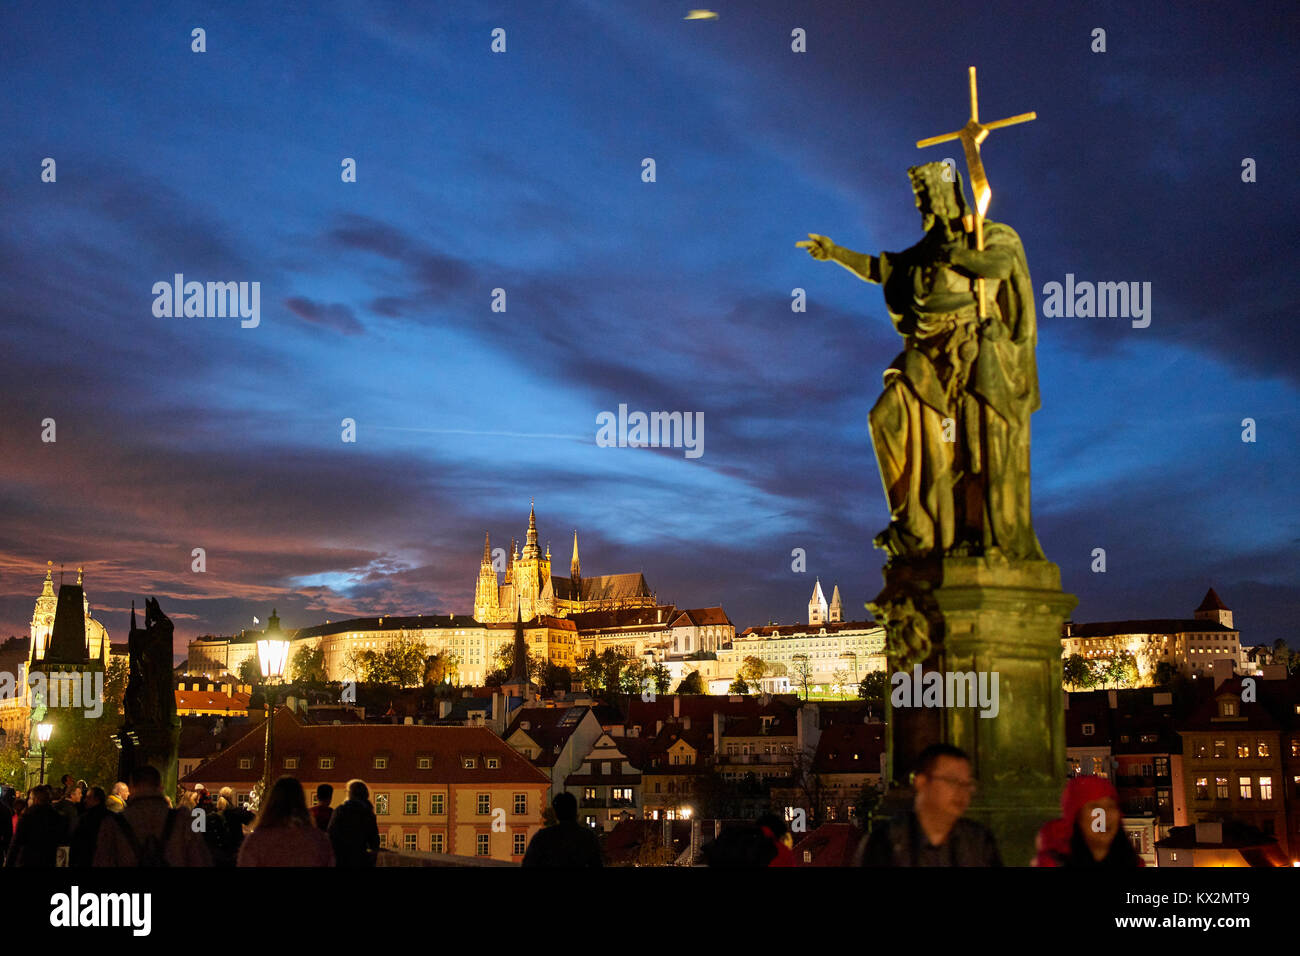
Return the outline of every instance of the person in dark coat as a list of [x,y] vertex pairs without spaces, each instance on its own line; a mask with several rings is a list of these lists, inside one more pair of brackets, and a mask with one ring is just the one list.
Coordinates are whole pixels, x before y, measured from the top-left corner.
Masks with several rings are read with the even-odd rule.
[[1145,865],[1129,840],[1121,835],[1123,819],[1119,807],[1118,793],[1109,780],[1094,775],[1070,778],[1062,795],[1062,817],[1043,825],[1038,837],[1038,852],[1033,865],[1047,867],[1092,867],[1137,868]]
[[53,805],[54,809],[63,814],[67,823],[69,834],[74,829],[81,812],[81,803],[84,793],[77,785],[73,784],[62,792],[61,797]]
[[913,778],[915,796],[913,809],[876,825],[861,851],[860,865],[870,867],[907,866],[981,867],[1002,866],[994,836],[986,827],[964,817],[975,788],[971,762],[965,752],[949,744],[931,744],[918,756]]
[[376,815],[370,802],[368,788],[362,780],[355,779],[348,782],[348,799],[333,811],[327,830],[332,845],[337,866],[345,868],[373,867],[378,859],[379,837]]
[[216,805],[217,811],[215,819],[216,824],[209,839],[209,844],[214,847],[213,852],[214,865],[221,867],[235,867],[244,836],[244,826],[252,824],[254,818],[252,813],[238,804],[234,791],[229,787],[225,787],[220,790]]
[[530,841],[521,865],[525,867],[602,867],[603,862],[599,841],[592,829],[577,822],[577,800],[572,794],[561,792],[554,797],[552,804],[557,820],[556,824],[539,830]]
[[19,819],[4,863],[5,867],[56,867],[58,847],[68,844],[67,819],[51,806],[51,791],[49,786],[41,785],[31,791],[28,807]]
[[317,827],[323,831],[328,831],[329,825],[333,812],[331,805],[334,788],[329,784],[320,784],[316,789],[317,804],[310,809],[310,813]]
[[772,867],[795,867],[796,863],[792,848],[793,840],[788,827],[783,819],[779,815],[771,813],[760,816],[756,823],[764,837],[774,845],[776,855],[767,866]]
[[92,866],[101,825],[109,813],[106,792],[101,787],[93,787],[88,790],[82,802],[83,811],[72,833],[70,843],[69,866]]
[[12,787],[5,786],[0,788],[0,865],[2,865],[12,839],[15,821],[14,806],[15,793]]

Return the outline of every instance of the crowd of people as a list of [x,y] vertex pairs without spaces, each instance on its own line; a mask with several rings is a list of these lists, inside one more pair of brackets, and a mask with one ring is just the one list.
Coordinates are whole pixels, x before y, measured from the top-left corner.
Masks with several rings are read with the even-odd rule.
[[[184,791],[176,802],[163,793],[159,771],[144,765],[108,792],[65,774],[58,789],[44,784],[19,797],[10,787],[0,788],[0,858],[6,867],[75,867],[206,866],[229,867],[368,867],[376,864],[380,846],[377,818],[364,781],[348,782],[346,800],[333,808],[333,786],[320,784],[310,810],[300,781],[282,776],[262,799],[256,816],[238,803],[229,787],[215,797],[207,790]],[[865,867],[914,866],[986,867],[1003,865],[992,831],[965,816],[976,788],[971,761],[962,750],[937,743],[920,753],[913,776],[913,808],[876,824],[860,841],[853,863]],[[1097,777],[1070,778],[1062,796],[1062,816],[1041,827],[1033,865],[1051,867],[1141,867],[1142,861],[1122,831],[1118,794],[1109,780]],[[766,814],[751,825],[729,827],[702,848],[707,864],[719,867],[795,866],[792,835],[780,815]],[[526,867],[603,866],[600,842],[593,830],[577,822],[577,800],[563,791],[552,802],[556,822],[533,835],[521,864]]]

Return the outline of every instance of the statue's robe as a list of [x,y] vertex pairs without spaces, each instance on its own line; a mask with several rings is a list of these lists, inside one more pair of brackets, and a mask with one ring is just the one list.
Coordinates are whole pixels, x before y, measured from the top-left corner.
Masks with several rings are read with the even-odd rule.
[[[884,391],[868,417],[891,515],[887,549],[902,556],[949,552],[957,544],[969,544],[1016,559],[1044,559],[1031,525],[1029,489],[1029,417],[1040,405],[1036,369],[1036,311],[1023,246],[1010,226],[985,221],[985,248],[1006,250],[1012,261],[1011,275],[1005,280],[985,279],[990,324],[980,329],[972,278],[935,261],[933,242],[924,240],[905,251],[880,255],[880,279],[892,322],[907,344],[884,374]],[[950,441],[944,441],[945,420],[949,420]]]

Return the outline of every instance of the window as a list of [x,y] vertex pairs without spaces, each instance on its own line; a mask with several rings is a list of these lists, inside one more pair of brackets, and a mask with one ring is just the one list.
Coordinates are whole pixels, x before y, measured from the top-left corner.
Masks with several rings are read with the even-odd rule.
[[478,815],[488,815],[490,812],[490,795],[486,793],[478,793],[476,803],[476,811]]
[[1093,775],[1104,778],[1106,775],[1104,769],[1104,763],[1103,758],[1095,756],[1092,759],[1092,765]]
[[1228,782],[1228,778],[1216,776],[1216,799],[1229,799]]
[[1271,776],[1261,776],[1259,779],[1259,800],[1272,800],[1273,793]]
[[386,793],[380,793],[375,795],[375,801],[376,815],[387,815],[389,812],[389,795]]
[[463,760],[463,769],[475,769],[476,765],[476,759],[472,757],[465,757]]
[[406,793],[404,796],[404,813],[407,815],[414,815],[419,813],[419,798],[417,793]]
[[1263,740],[1257,740],[1257,756],[1264,758],[1269,757],[1269,749],[1267,741]]
[[1095,732],[1095,726],[1092,722],[1087,722],[1082,725],[1082,733],[1086,736],[1092,736]]
[[583,794],[584,800],[592,800],[596,799],[597,793],[597,789],[594,787],[586,787]]
[[334,768],[334,757],[320,757],[318,763],[319,769],[330,770]]
[[1239,777],[1239,787],[1240,799],[1245,800],[1252,799],[1252,782],[1250,777]]
[[382,831],[379,835],[379,849],[387,849],[387,834]]
[[514,796],[514,815],[523,815],[527,813],[527,794],[523,793],[516,793]]
[[1226,740],[1222,739],[1216,739],[1214,742],[1214,752],[1213,756],[1216,758],[1223,758],[1226,753]]
[[1300,738],[1296,738],[1291,741],[1290,749],[1291,749],[1291,757],[1300,757]]
[[285,757],[283,767],[287,770],[298,769],[299,760],[297,757]]
[[1154,758],[1155,775],[1158,777],[1166,777],[1170,775],[1169,758],[1161,756]]
[[1246,758],[1250,757],[1250,748],[1249,743],[1243,742],[1239,742],[1237,746],[1237,756],[1240,758]]
[[1232,700],[1223,700],[1221,707],[1221,716],[1235,716],[1236,712],[1236,702]]
[[387,769],[387,757],[381,756],[376,756],[373,761],[373,769]]
[[239,760],[239,769],[251,769],[252,763],[252,759],[249,757],[241,757]]
[[478,833],[476,836],[476,856],[489,856],[489,834],[485,833]]
[[499,759],[494,757],[488,757],[486,760],[486,765],[487,769],[499,769]]
[[1208,786],[1208,777],[1198,777],[1195,782],[1197,799],[1209,799]]
[[1169,807],[1171,800],[1169,791],[1161,790],[1157,794],[1157,803],[1159,807],[1164,808]]
[[430,815],[442,815],[444,812],[444,795],[441,793],[433,793],[430,798]]
[[406,851],[414,851],[418,850],[418,835],[414,833],[406,833],[403,838],[403,846]]
[[518,856],[524,855],[526,851],[526,843],[527,837],[525,833],[519,832],[513,833],[513,855]]
[[624,788],[613,788],[612,793],[613,800],[618,801],[624,801],[630,803],[632,800],[632,787],[626,787]]
[[584,824],[591,828],[598,828],[598,822],[597,817],[590,815],[584,816]]
[[444,835],[440,833],[431,834],[431,841],[430,848],[431,852],[440,853],[444,852],[445,840]]
[[417,769],[426,770],[431,768],[431,758],[427,757],[420,757],[417,761]]
[[1197,740],[1195,747],[1195,756],[1199,758],[1203,758],[1207,756],[1207,745],[1204,740]]

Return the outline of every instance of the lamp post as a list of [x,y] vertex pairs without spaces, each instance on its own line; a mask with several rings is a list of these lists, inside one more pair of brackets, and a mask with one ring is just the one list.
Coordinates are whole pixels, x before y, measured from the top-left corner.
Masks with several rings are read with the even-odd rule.
[[268,797],[272,785],[273,747],[273,730],[275,711],[275,694],[271,683],[282,678],[289,647],[289,641],[268,639],[257,641],[259,663],[264,682],[264,695],[267,705],[266,733],[263,784],[259,804]]
[[41,745],[40,785],[44,784],[45,765],[46,755],[46,746],[52,734],[53,728],[53,724],[47,721],[43,721],[36,726],[37,737]]

